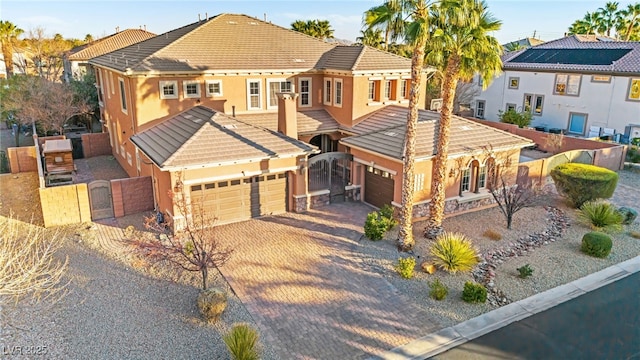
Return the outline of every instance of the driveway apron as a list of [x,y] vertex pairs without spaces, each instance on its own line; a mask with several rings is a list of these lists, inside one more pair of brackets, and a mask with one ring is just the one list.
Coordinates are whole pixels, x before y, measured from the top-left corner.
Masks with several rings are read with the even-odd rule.
[[357,250],[361,241],[368,241],[362,237],[362,226],[370,207],[357,203],[343,203],[331,205],[302,214],[289,213],[278,216],[270,216],[239,223],[219,226],[218,240],[236,249],[231,258],[220,270],[259,325],[263,339],[272,344],[282,359],[361,359],[398,346],[438,329],[439,325],[409,299],[398,292],[389,282],[379,275],[363,270]]

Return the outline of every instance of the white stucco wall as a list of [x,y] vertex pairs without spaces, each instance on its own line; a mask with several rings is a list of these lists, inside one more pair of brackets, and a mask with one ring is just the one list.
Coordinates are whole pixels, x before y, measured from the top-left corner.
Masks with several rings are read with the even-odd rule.
[[[556,73],[513,71],[506,71],[500,77],[496,78],[488,88],[475,99],[486,101],[485,119],[499,122],[498,113],[499,109],[505,111],[507,102],[516,104],[518,111],[522,109],[525,93],[532,94],[544,95],[544,102],[542,115],[534,115],[531,126],[541,126],[564,129],[568,128],[570,113],[584,113],[588,115],[584,135],[588,134],[590,126],[596,126],[606,128],[613,128],[618,132],[623,133],[626,125],[640,123],[640,102],[627,100],[630,77],[620,76],[611,76],[611,83],[592,82],[590,74],[582,74],[579,96],[553,95]],[[519,84],[518,89],[508,89],[508,81],[509,77],[519,77]]]

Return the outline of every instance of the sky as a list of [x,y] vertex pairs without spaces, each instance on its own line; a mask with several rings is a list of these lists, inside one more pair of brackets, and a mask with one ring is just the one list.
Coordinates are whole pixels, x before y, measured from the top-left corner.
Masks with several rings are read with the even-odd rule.
[[[354,41],[359,36],[362,25],[362,15],[367,9],[381,4],[384,0],[304,0],[290,1],[268,0],[257,1],[237,0],[179,1],[117,0],[34,1],[30,0],[0,0],[0,19],[10,21],[27,32],[38,27],[42,27],[49,36],[59,33],[65,38],[83,39],[87,33],[96,38],[113,34],[118,26],[121,31],[127,28],[144,28],[153,33],[160,34],[197,21],[199,16],[203,18],[221,13],[241,13],[270,21],[278,25],[289,28],[292,21],[315,19],[329,20],[336,38]],[[527,37],[534,37],[547,41],[562,37],[574,20],[582,18],[587,11],[591,12],[603,7],[606,1],[546,0],[531,1],[509,0],[487,0],[490,12],[503,23],[501,30],[493,34],[502,44]],[[620,7],[625,7],[632,1],[619,1]]]

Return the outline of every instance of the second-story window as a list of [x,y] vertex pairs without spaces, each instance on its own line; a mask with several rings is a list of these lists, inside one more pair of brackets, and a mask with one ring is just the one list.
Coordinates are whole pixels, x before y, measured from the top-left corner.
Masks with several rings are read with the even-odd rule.
[[368,99],[369,101],[373,101],[375,100],[376,90],[376,82],[370,80],[368,83]]
[[251,110],[262,109],[261,102],[261,80],[253,80],[249,79],[247,82],[247,108]]
[[561,95],[578,96],[580,89],[581,75],[556,74],[554,93],[556,95]]
[[327,105],[331,105],[332,99],[332,79],[324,79],[325,86],[324,91],[324,104]]
[[408,99],[409,97],[409,92],[408,94],[409,88],[409,80],[405,79],[402,79],[401,82],[401,86],[400,97],[404,99]]
[[335,79],[335,93],[334,106],[338,106],[338,107],[342,106],[343,96],[343,83],[342,79]]
[[268,108],[276,108],[278,104],[278,98],[277,93],[282,92],[292,92],[293,88],[291,82],[283,79],[278,79],[274,80],[267,80],[268,88],[268,95],[269,101]]
[[391,80],[387,80],[385,81],[384,94],[384,98],[387,99],[391,99],[392,97],[392,82]]
[[124,80],[123,78],[118,78],[121,98],[121,110],[125,113],[127,113],[127,103],[125,87]]
[[300,78],[299,81],[299,106],[304,107],[311,106],[311,78]]
[[200,96],[200,83],[197,81],[190,81],[186,80],[188,81],[183,81],[183,87],[184,97],[187,98],[199,98]]
[[160,92],[160,98],[163,99],[174,99],[178,98],[178,96],[177,81],[161,81],[159,82]]
[[206,83],[206,96],[210,97],[217,96],[221,96],[223,95],[222,90],[222,81],[220,80],[207,80]]

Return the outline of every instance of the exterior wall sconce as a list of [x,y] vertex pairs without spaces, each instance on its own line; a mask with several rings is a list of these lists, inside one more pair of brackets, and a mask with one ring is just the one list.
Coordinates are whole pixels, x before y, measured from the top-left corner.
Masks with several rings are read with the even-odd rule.
[[450,168],[449,175],[448,173],[449,178],[453,178],[458,175],[458,170],[453,168],[451,170]]

